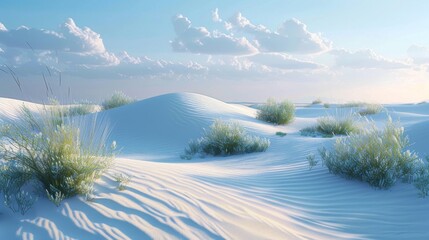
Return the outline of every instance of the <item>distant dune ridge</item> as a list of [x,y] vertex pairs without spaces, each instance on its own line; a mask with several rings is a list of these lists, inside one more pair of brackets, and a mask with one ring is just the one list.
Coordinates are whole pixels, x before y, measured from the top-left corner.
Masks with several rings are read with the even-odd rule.
[[[14,214],[1,203],[0,208],[0,237],[6,239],[427,239],[429,222],[429,198],[421,199],[412,185],[399,183],[389,190],[377,190],[362,182],[347,180],[329,173],[327,169],[319,164],[310,171],[306,158],[309,154],[316,153],[318,148],[332,146],[334,138],[303,137],[298,130],[315,124],[318,117],[335,114],[336,107],[324,108],[320,105],[297,107],[294,122],[284,126],[275,126],[256,119],[256,109],[237,104],[229,104],[203,95],[191,93],[173,93],[147,99],[98,113],[99,117],[109,122],[112,129],[111,137],[122,149],[113,169],[95,184],[95,200],[87,202],[81,197],[66,199],[58,209],[45,198],[41,198],[25,216]],[[217,119],[238,122],[250,133],[270,139],[271,145],[266,152],[223,157],[207,157],[184,160],[179,158],[189,140],[197,138]],[[381,127],[387,119],[387,113],[395,120],[400,120],[412,144],[410,148],[422,157],[429,154],[429,103],[411,105],[386,105],[386,111],[369,116]],[[20,107],[24,104],[33,112],[41,111],[42,105],[4,98],[0,98],[0,121],[17,120]],[[117,172],[132,176],[124,191],[117,191],[114,176]],[[283,137],[275,136],[278,131],[288,133]],[[94,114],[85,117],[92,118]]]

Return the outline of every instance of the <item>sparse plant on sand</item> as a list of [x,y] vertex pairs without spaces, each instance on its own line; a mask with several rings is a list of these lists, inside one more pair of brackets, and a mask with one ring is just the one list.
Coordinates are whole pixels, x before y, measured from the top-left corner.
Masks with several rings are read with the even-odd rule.
[[78,103],[80,104],[76,104],[69,106],[65,112],[65,115],[70,116],[77,116],[84,115],[96,112],[99,110],[99,107],[96,105],[89,103]]
[[277,134],[275,135],[282,137],[286,136],[287,134],[287,133],[279,131],[275,133]]
[[224,122],[220,120],[216,120],[209,130],[206,130],[203,136],[199,139],[190,141],[187,148],[185,150],[185,154],[181,156],[184,159],[191,159],[195,154],[199,153],[203,155],[206,154],[217,156],[219,155],[223,156],[256,152],[264,152],[269,146],[271,142],[267,139],[247,134],[243,127],[235,122]]
[[120,173],[122,174],[117,174],[113,175],[114,180],[118,183],[118,185],[117,189],[120,191],[122,191],[126,189],[127,185],[130,181],[132,176],[126,174]]
[[[20,120],[4,124],[0,128],[0,154],[4,160],[1,164],[2,168],[0,176],[2,194],[23,197],[16,195],[31,187],[35,190],[39,189],[39,194],[46,194],[49,199],[57,205],[65,198],[77,195],[89,195],[94,181],[102,175],[111,165],[114,154],[114,143],[110,148],[106,143],[109,132],[105,124],[96,123],[96,118],[92,124],[85,124],[81,121],[59,114],[58,109],[53,111],[46,109],[38,116],[26,108],[22,108]],[[19,199],[15,197],[15,201],[19,204]]]
[[319,104],[323,103],[322,102],[322,101],[319,97],[317,100],[316,98],[313,102],[312,100],[312,105]]
[[268,99],[266,103],[264,105],[260,106],[259,110],[257,114],[257,118],[264,121],[271,123],[278,124],[280,125],[287,124],[293,121],[295,114],[295,108],[294,104],[288,101],[278,102],[272,99]]
[[316,160],[315,155],[316,154],[311,154],[306,157],[306,158],[309,164],[309,168],[310,170],[318,164],[318,160]]
[[358,112],[361,116],[371,115],[379,113],[383,110],[383,106],[379,104],[366,104],[365,107]]
[[350,108],[363,107],[368,104],[364,102],[348,102],[343,104],[338,105],[338,107],[343,108]]
[[361,128],[356,118],[353,114],[345,114],[347,115],[328,116],[322,117],[317,119],[317,124],[314,126],[305,128],[300,131],[302,135],[307,136],[315,136],[319,135],[325,137],[331,137],[337,135],[344,135],[361,132]]
[[[422,168],[421,161],[418,156],[404,149],[409,145],[408,139],[404,134],[404,129],[389,119],[384,128],[380,130],[373,124],[368,128],[359,133],[350,134],[348,137],[338,138],[335,143],[333,149],[321,148],[319,152],[323,160],[324,165],[326,165],[331,173],[348,178],[360,180],[368,183],[372,186],[379,188],[389,188],[399,179],[409,182],[412,181],[414,174],[418,174],[422,177],[415,182],[424,194],[427,194],[428,179],[427,168]],[[418,172],[417,169],[424,169],[424,172]]]
[[102,103],[103,110],[106,110],[119,107],[124,105],[129,104],[135,101],[136,100],[134,100],[123,93],[121,92],[115,92],[110,98],[106,100]]

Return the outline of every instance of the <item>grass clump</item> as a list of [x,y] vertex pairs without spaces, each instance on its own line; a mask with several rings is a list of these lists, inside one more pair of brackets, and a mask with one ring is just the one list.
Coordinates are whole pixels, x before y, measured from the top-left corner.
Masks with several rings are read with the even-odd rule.
[[277,133],[276,131],[276,135],[282,137],[286,136],[287,134],[288,133],[278,131]]
[[70,116],[79,116],[88,114],[96,112],[100,109],[95,105],[87,103],[81,103],[79,104],[78,104],[67,107],[67,109],[65,113],[65,115]]
[[[349,137],[338,138],[335,143],[333,149],[329,150],[325,148],[320,149],[319,151],[324,163],[328,168],[331,173],[342,176],[346,178],[355,179],[369,183],[372,186],[385,189],[391,187],[399,179],[410,182],[416,170],[416,166],[420,164],[421,160],[419,160],[418,156],[404,149],[409,145],[408,139],[404,134],[404,129],[397,124],[393,123],[390,117],[383,130],[378,130],[374,124],[369,128],[358,134],[350,134]],[[424,171],[421,175],[421,179],[429,179]],[[421,185],[428,184],[421,180]]]
[[[4,160],[1,164],[2,169],[0,176],[1,190],[5,196],[17,196],[18,193],[30,188],[41,194],[46,194],[49,199],[58,206],[63,199],[78,195],[88,196],[92,193],[94,181],[102,175],[111,165],[114,155],[114,142],[109,148],[106,144],[109,132],[106,126],[100,126],[94,118],[93,123],[86,125],[82,122],[67,117],[57,109],[51,110],[45,109],[38,117],[26,108],[22,109],[21,120],[4,124],[0,128],[0,154]],[[18,199],[15,197],[15,203],[19,204]]]
[[106,110],[122,106],[128,104],[129,104],[135,101],[123,93],[121,92],[116,92],[108,99],[103,102],[102,101],[102,106],[103,110]]
[[383,110],[383,106],[379,104],[366,104],[365,107],[358,112],[361,116],[371,115],[379,113]]
[[115,181],[119,184],[118,185],[117,189],[120,191],[126,190],[127,185],[130,181],[132,176],[126,174],[122,174],[116,174],[113,176]]
[[306,158],[308,162],[309,166],[309,168],[310,170],[318,164],[318,160],[316,160],[315,155],[316,154],[309,154]]
[[264,121],[280,125],[287,124],[293,121],[295,114],[295,108],[294,104],[288,101],[279,102],[279,103],[272,99],[268,99],[266,103],[260,107],[260,108],[257,114],[257,118]]
[[328,116],[322,117],[317,120],[317,124],[314,126],[305,128],[300,131],[302,135],[307,136],[311,136],[315,137],[319,135],[325,137],[331,137],[337,135],[349,135],[347,134],[357,133],[361,131],[361,127],[356,119],[352,114],[341,116]]
[[187,148],[185,150],[185,154],[181,156],[184,159],[191,159],[196,154],[206,155],[207,154],[215,156],[219,155],[224,156],[256,152],[263,152],[270,146],[270,140],[247,134],[243,127],[234,122],[224,122],[220,120],[216,120],[210,127],[210,129],[205,131],[204,136],[198,139],[190,141]]
[[346,102],[348,103],[341,104],[337,107],[344,108],[350,108],[363,107],[367,105],[367,103],[363,102]]
[[311,104],[314,105],[323,103],[321,102],[323,101],[319,98],[315,100],[313,100]]
[[319,118],[317,121],[317,128],[316,126],[317,131],[323,134],[330,135],[345,135],[359,132],[361,129],[358,124],[355,118],[351,114],[346,116],[338,117],[328,116]]

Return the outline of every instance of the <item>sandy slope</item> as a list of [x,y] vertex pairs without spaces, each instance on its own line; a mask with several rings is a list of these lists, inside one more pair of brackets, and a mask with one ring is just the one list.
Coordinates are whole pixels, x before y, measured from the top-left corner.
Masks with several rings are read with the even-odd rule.
[[[231,105],[202,95],[182,93],[165,95],[145,100],[123,107],[107,111],[101,114],[104,119],[109,119],[113,127],[112,137],[124,148],[114,170],[96,184],[97,198],[92,202],[86,202],[80,198],[68,199],[58,208],[43,198],[24,216],[13,214],[7,209],[0,207],[0,235],[3,239],[212,239],[427,239],[429,235],[429,199],[419,199],[413,186],[400,183],[386,191],[373,189],[364,183],[346,180],[329,174],[328,170],[320,165],[309,171],[305,158],[309,153],[316,153],[319,146],[329,146],[334,139],[301,137],[298,132],[302,127],[313,124],[318,116],[334,113],[336,109],[324,109],[318,106],[297,109],[297,119],[290,126],[274,127],[254,119],[255,110],[237,105]],[[229,157],[210,157],[188,161],[181,160],[179,156],[189,139],[197,137],[214,119],[237,120],[253,133],[271,138],[272,145],[267,152]],[[427,138],[429,134],[429,104],[391,106],[387,108],[392,118],[401,120],[413,144],[412,149],[422,154],[428,152]],[[116,191],[112,175],[113,171],[134,175],[126,191]],[[0,99],[0,110],[4,117],[12,116],[17,105],[6,99]],[[381,126],[387,117],[385,112],[372,116]],[[287,136],[282,138],[274,135],[278,130],[289,132]]]

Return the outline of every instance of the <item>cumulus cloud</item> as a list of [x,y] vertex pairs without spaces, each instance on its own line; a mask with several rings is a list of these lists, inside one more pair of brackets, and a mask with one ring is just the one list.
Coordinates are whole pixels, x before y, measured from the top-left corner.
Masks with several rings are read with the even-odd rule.
[[0,22],[0,31],[7,31],[7,27],[6,29],[5,25]]
[[41,62],[43,56],[48,60],[57,59],[53,62],[71,65],[114,65],[119,63],[118,59],[113,53],[109,53],[105,48],[103,41],[100,35],[87,27],[81,28],[77,26],[73,19],[69,18],[57,31],[30,28],[23,26],[16,29],[9,30],[3,25],[0,26],[0,45],[7,49],[8,55],[8,62],[11,64],[22,64],[27,62],[36,58],[38,62]]
[[261,53],[248,57],[250,61],[270,67],[286,70],[307,69],[316,69],[324,67],[319,64],[312,62],[308,61],[304,61],[294,58],[289,55],[278,53]]
[[37,50],[48,50],[72,52],[99,53],[105,52],[105,48],[102,40],[99,34],[86,27],[82,29],[77,26],[73,20],[70,17],[63,25],[59,31],[53,31],[41,29],[35,29],[22,26],[16,29],[7,30],[5,26],[1,24],[0,27],[0,43],[8,47],[12,47]]
[[179,15],[173,18],[173,24],[176,34],[176,38],[171,43],[173,50],[179,52],[186,52],[208,54],[235,55],[243,55],[256,53],[258,50],[244,37],[238,38],[231,35],[218,32],[210,32],[204,27],[192,27],[190,19],[181,15]]
[[407,51],[408,56],[412,58],[413,62],[417,64],[425,64],[429,63],[429,48],[421,46],[415,45],[413,45],[409,47]]
[[323,38],[320,33],[313,33],[308,30],[305,24],[296,19],[292,19],[285,21],[277,31],[273,31],[262,25],[256,25],[254,24],[240,13],[238,13],[233,17],[231,18],[226,26],[227,29],[252,35],[257,43],[259,50],[265,52],[281,52],[299,54],[306,54],[319,53],[330,49],[332,44],[331,42]]
[[218,8],[214,8],[216,9],[212,11],[212,20],[215,22],[222,22],[222,20],[219,15],[219,11]]
[[372,50],[369,49],[356,51],[357,52],[353,52],[343,49],[333,50],[329,52],[335,57],[336,66],[343,67],[353,68],[358,69],[395,69],[406,68],[410,67],[410,63],[389,59],[377,54]]
[[153,78],[165,78],[165,77],[177,79],[185,78],[189,78],[190,76],[199,75],[207,72],[208,68],[197,63],[191,61],[187,63],[175,62],[163,60],[154,60],[148,57],[133,57],[125,53],[119,54],[120,64],[113,66],[104,66],[87,68],[70,69],[66,72],[70,75],[88,78],[88,77],[95,78],[111,79],[138,78],[146,77]]

